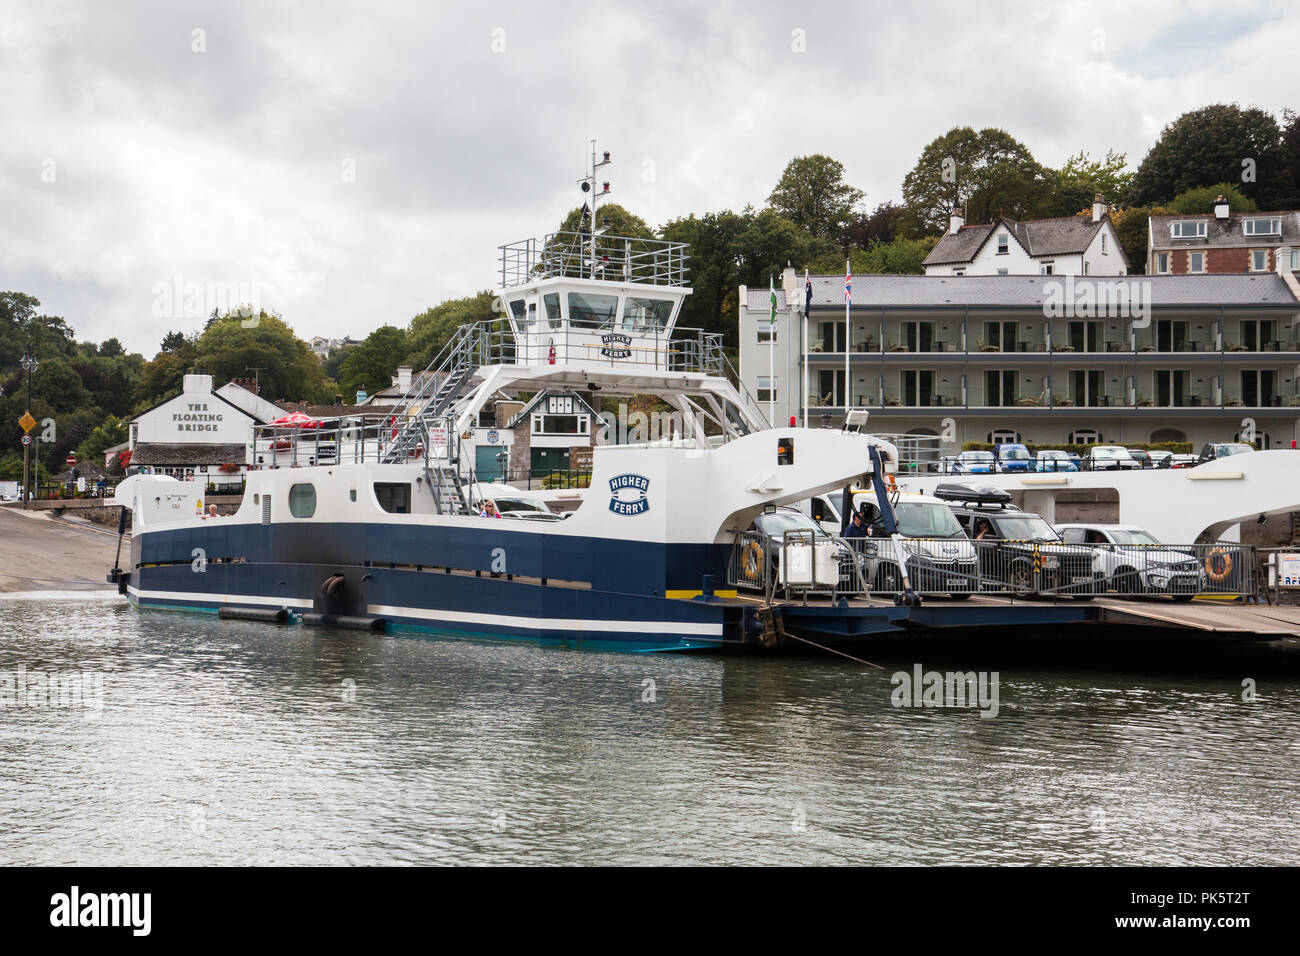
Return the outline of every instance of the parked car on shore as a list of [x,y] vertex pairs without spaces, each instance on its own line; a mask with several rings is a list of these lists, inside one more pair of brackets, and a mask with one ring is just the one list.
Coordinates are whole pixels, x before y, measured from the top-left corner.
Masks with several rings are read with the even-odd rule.
[[993,453],[988,451],[962,451],[953,462],[951,474],[990,474],[996,471],[997,464]]
[[1035,471],[1036,460],[1030,453],[1025,445],[1020,443],[1000,443],[996,448],[997,470],[1003,473],[1023,473]]
[[1112,446],[1094,445],[1089,448],[1080,470],[1095,471],[1122,470],[1137,470],[1142,466],[1133,458],[1127,449],[1121,446]]
[[1037,454],[1036,468],[1037,472],[1075,472],[1079,470],[1076,462],[1065,451],[1057,450],[1040,450]]
[[1172,452],[1160,450],[1152,450],[1147,453],[1153,462],[1152,467],[1159,469],[1162,468],[1166,469],[1171,467],[1172,460],[1174,456]]
[[1129,448],[1128,451],[1131,458],[1138,462],[1140,468],[1147,469],[1156,467],[1155,462],[1146,450]]
[[1202,448],[1197,460],[1197,465],[1239,454],[1251,453],[1256,450],[1252,445],[1243,443],[1208,443]]
[[1094,547],[1094,570],[1102,573],[1109,589],[1125,595],[1167,594],[1177,601],[1190,601],[1204,586],[1203,568],[1194,553],[1164,546],[1146,530],[1134,525],[1074,523],[1059,525],[1054,528],[1066,543],[1090,545]]

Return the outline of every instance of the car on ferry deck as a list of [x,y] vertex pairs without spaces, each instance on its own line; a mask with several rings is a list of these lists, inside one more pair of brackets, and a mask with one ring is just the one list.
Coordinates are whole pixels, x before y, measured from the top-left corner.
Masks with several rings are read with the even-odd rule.
[[1094,549],[1094,569],[1104,574],[1109,588],[1124,595],[1167,594],[1177,601],[1189,601],[1204,588],[1204,573],[1195,553],[1165,546],[1150,533],[1136,525],[1069,523],[1055,526],[1055,530],[1066,543],[1089,545]]
[[1010,494],[1000,488],[941,483],[935,490],[935,496],[946,502],[978,551],[983,590],[1010,590],[1024,594],[1063,595],[1086,601],[1105,590],[1105,577],[1094,569],[1092,552],[1088,549],[1066,544],[1041,516],[1025,512],[1012,504]]

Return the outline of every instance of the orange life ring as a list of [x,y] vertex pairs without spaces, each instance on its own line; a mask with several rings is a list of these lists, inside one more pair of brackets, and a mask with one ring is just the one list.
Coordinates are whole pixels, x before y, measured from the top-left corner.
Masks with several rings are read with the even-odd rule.
[[763,544],[756,540],[751,540],[746,545],[742,554],[742,572],[748,581],[755,582],[761,579],[763,574],[765,554]]
[[[1233,565],[1232,558],[1224,548],[1213,548],[1207,555],[1204,561],[1204,567],[1208,578],[1215,583],[1223,583],[1231,573]],[[1216,558],[1220,558],[1222,562],[1216,562]],[[1218,566],[1219,570],[1214,569]]]

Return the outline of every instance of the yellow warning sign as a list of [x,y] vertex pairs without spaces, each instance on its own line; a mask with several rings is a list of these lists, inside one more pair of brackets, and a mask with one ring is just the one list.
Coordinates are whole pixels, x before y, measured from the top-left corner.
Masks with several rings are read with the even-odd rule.
[[26,433],[30,432],[38,422],[31,416],[30,411],[25,411],[23,416],[17,421]]

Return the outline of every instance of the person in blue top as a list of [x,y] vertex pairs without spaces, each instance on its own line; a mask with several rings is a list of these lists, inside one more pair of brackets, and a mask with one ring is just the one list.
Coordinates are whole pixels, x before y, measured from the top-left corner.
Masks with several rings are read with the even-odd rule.
[[852,516],[851,522],[843,534],[843,538],[864,538],[868,536],[868,531],[861,511],[855,511]]

